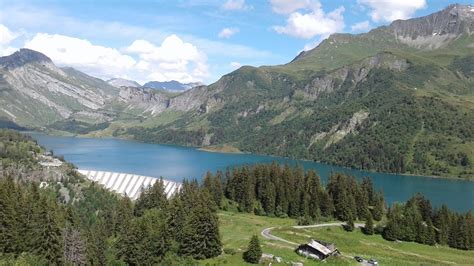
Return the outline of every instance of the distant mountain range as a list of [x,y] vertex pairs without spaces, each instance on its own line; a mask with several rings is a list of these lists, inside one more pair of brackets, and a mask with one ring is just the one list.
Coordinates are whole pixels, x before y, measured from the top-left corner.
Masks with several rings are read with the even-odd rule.
[[123,87],[141,87],[141,85],[135,81],[131,80],[124,79],[120,78],[115,78],[108,80],[107,83],[113,86],[118,88]]
[[162,82],[156,81],[151,81],[144,84],[143,87],[155,89],[161,89],[165,90],[178,92],[181,91],[185,91],[190,89],[194,87],[203,85],[204,84],[198,82],[190,83],[181,83],[177,81],[173,80],[171,81]]
[[[243,67],[224,76],[215,83],[208,86],[168,83],[148,83],[141,87],[135,85],[118,88],[71,68],[58,68],[46,56],[34,51],[23,49],[13,55],[0,58],[0,120],[9,120],[20,126],[43,130],[64,131],[93,136],[111,136],[132,138],[145,141],[216,148],[231,147],[244,151],[309,159],[355,168],[388,172],[474,178],[474,74],[474,14],[472,6],[451,5],[444,9],[424,17],[397,21],[363,34],[333,34],[314,49],[300,54],[288,64],[268,67]],[[169,93],[177,88],[183,88],[183,92]]]
[[152,81],[145,83],[142,87],[138,82],[130,80],[119,78],[114,78],[107,81],[107,83],[113,86],[118,88],[123,87],[132,87],[136,88],[140,87],[160,90],[164,90],[172,92],[182,92],[190,89],[197,86],[202,86],[203,84],[199,82],[187,83],[182,83],[174,80],[162,82],[158,81]]

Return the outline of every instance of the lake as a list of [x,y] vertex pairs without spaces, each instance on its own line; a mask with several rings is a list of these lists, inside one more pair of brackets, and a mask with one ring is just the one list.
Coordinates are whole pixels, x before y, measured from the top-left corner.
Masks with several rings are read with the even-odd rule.
[[281,163],[295,164],[300,163],[306,170],[311,169],[316,170],[324,183],[330,174],[335,171],[348,173],[360,179],[365,176],[370,176],[376,188],[383,190],[386,201],[390,204],[394,202],[403,202],[416,193],[420,192],[431,200],[433,205],[438,206],[445,203],[451,208],[458,211],[466,211],[474,208],[474,182],[470,181],[390,174],[366,172],[313,162],[289,159],[278,157],[249,154],[231,154],[207,152],[192,148],[170,145],[150,144],[137,142],[128,140],[66,137],[53,136],[36,133],[28,133],[41,145],[49,150],[53,150],[55,155],[62,155],[68,161],[74,163],[79,169],[110,171],[161,177],[172,180],[180,181],[184,178],[195,178],[200,179],[208,171],[224,170],[228,167],[258,163],[270,163],[274,161]]

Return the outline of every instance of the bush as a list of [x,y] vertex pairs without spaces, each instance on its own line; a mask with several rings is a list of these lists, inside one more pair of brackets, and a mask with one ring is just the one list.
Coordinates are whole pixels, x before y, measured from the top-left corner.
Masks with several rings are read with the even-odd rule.
[[232,255],[236,254],[236,251],[232,248],[224,248],[224,250],[223,250],[225,254]]
[[310,218],[312,217],[306,216],[302,216],[304,217],[299,217],[297,221],[297,223],[299,226],[310,225],[314,223],[314,221]]

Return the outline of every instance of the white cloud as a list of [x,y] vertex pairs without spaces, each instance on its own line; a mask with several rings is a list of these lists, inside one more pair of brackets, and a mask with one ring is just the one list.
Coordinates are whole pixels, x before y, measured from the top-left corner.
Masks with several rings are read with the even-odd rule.
[[240,68],[242,65],[241,63],[237,62],[231,62],[230,64],[231,68],[236,69]]
[[287,19],[287,26],[275,26],[274,30],[279,33],[301,38],[309,39],[318,35],[326,37],[335,32],[342,31],[345,27],[342,13],[346,10],[342,6],[326,14],[322,9],[319,3],[316,5],[312,6],[312,10],[308,13],[292,12]]
[[302,9],[309,8],[313,9],[314,8],[318,8],[319,4],[320,6],[319,1],[309,0],[270,0],[270,3],[274,12],[281,14],[289,14],[297,10]]
[[245,0],[228,0],[223,4],[222,8],[226,10],[245,10],[252,9],[252,6],[246,5]]
[[141,71],[142,80],[155,80],[162,81],[177,80],[183,82],[201,81],[205,78],[209,76],[209,68],[207,62],[207,56],[195,46],[193,44],[185,42],[175,35],[169,35],[159,47],[145,40],[136,40],[128,47],[124,51],[138,56],[140,60],[137,64],[137,68]]
[[4,56],[9,55],[16,51],[17,49],[10,46],[11,42],[17,38],[18,36],[19,35],[9,30],[10,29],[5,26],[6,25],[0,24],[0,56]]
[[405,19],[409,18],[419,9],[426,7],[426,0],[386,0],[382,1],[378,0],[358,0],[358,3],[371,9],[370,14],[373,21],[378,22],[383,21],[390,22],[394,20],[401,19]]
[[56,34],[52,35],[45,33],[37,33],[33,38],[25,43],[25,47],[41,52],[50,57],[57,65],[70,66],[102,78],[117,77],[123,75],[133,68],[136,62],[132,57],[123,54],[114,48],[110,48],[93,44],[87,40],[61,35]]
[[239,29],[234,27],[232,28],[224,28],[219,32],[218,37],[223,38],[229,38],[233,35],[239,32]]
[[0,25],[0,45],[7,45],[17,37],[17,35],[10,31],[5,25],[1,24]]
[[370,21],[363,21],[358,23],[357,23],[351,26],[351,31],[354,32],[358,32],[365,31],[369,30],[371,26],[369,22]]
[[119,77],[132,79],[142,82],[153,80],[163,81],[174,80],[185,82],[201,81],[209,75],[206,55],[190,43],[185,42],[175,35],[170,35],[158,46],[145,40],[136,40],[128,47],[120,51],[116,49],[93,44],[87,40],[58,34],[52,35],[45,33],[38,33],[30,40],[25,43],[25,47],[41,52],[48,56],[56,63],[61,66],[71,66],[92,75],[105,79]]

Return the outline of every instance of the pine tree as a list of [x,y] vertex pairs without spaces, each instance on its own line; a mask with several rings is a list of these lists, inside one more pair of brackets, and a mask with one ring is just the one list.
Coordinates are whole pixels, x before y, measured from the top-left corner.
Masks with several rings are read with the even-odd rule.
[[436,238],[438,243],[442,245],[444,245],[448,244],[448,239],[450,227],[450,214],[449,210],[446,205],[442,205],[440,209],[436,212],[434,223],[434,224],[438,230]]
[[116,232],[115,231],[116,235],[126,233],[130,225],[133,218],[133,211],[134,213],[133,205],[131,201],[127,196],[123,197],[119,200],[116,212],[117,212],[116,217],[116,224],[115,228]]
[[140,217],[145,211],[153,208],[160,209],[166,209],[168,204],[167,195],[166,196],[163,180],[161,177],[160,179],[154,183],[152,187],[147,188],[143,190],[136,202],[135,209],[135,214]]
[[37,227],[37,239],[32,240],[34,244],[33,248],[33,252],[38,255],[44,256],[51,264],[62,264],[63,252],[63,241],[62,230],[59,224],[58,208],[55,202],[49,202],[46,198],[42,198],[39,204],[38,222]]
[[379,192],[374,195],[374,204],[372,212],[372,217],[373,215],[374,220],[379,221],[382,219],[384,211],[384,203],[383,196],[381,192]]
[[17,224],[16,213],[14,203],[16,199],[13,198],[14,181],[11,177],[8,177],[4,180],[0,180],[0,253],[11,253],[15,252],[16,243],[17,237],[16,238],[17,232]]
[[354,230],[355,226],[354,225],[354,220],[352,214],[349,214],[348,221],[347,219],[345,226],[344,224],[344,229],[349,232],[355,231]]
[[221,252],[221,244],[219,231],[217,214],[209,207],[213,202],[207,190],[199,191],[199,193],[185,220],[182,231],[182,238],[180,241],[180,254],[186,256],[190,256],[196,259],[204,259],[218,256]]
[[257,235],[253,235],[250,241],[247,249],[243,254],[243,258],[246,262],[250,263],[255,264],[259,263],[259,261],[262,255],[262,252],[258,237]]
[[427,224],[427,232],[425,242],[425,244],[431,245],[435,245],[436,243],[436,239],[435,230],[432,222],[431,219],[428,219]]
[[218,208],[220,209],[223,196],[222,179],[222,173],[221,171],[217,171],[217,174],[214,176],[213,183],[214,184],[212,194],[215,202]]
[[87,235],[87,264],[92,265],[106,265],[106,254],[107,240],[106,229],[105,231],[106,226],[102,218],[98,217],[91,227],[88,228]]
[[368,235],[370,235],[374,234],[374,228],[373,219],[371,214],[368,210],[366,213],[366,221],[365,225],[363,229],[363,232]]

